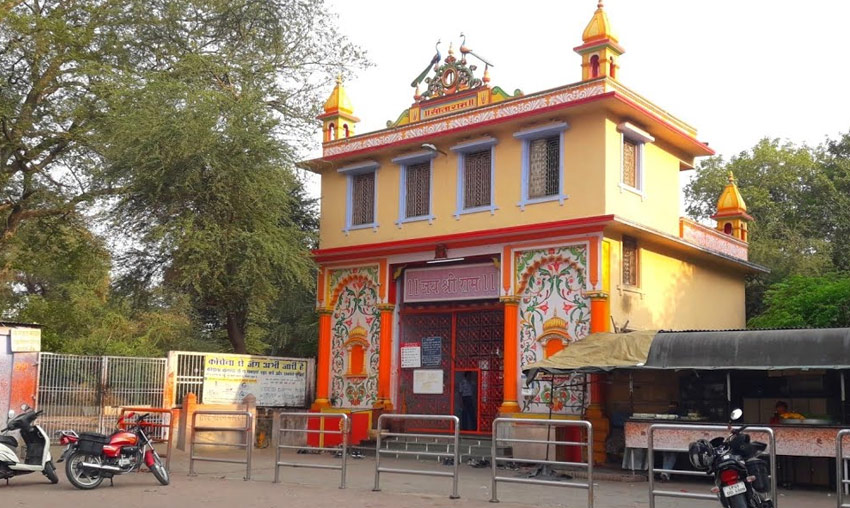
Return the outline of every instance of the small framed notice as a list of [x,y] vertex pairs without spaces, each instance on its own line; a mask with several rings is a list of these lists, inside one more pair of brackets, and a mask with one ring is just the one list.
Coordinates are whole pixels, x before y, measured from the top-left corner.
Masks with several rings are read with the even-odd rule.
[[421,368],[421,346],[417,343],[404,343],[401,345],[400,352],[401,368]]
[[37,352],[41,351],[41,328],[11,328],[11,352]]
[[443,378],[443,369],[422,369],[413,371],[413,394],[443,394],[444,389]]

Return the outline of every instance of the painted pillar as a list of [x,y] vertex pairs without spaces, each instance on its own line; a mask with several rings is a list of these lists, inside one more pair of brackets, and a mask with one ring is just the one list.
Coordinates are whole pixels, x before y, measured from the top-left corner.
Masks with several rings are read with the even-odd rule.
[[[605,392],[604,387],[605,376],[601,374],[589,374],[590,404],[587,409],[586,414],[587,419],[593,424],[594,436],[594,463],[604,463],[606,458],[605,444],[610,430],[610,422],[604,413]],[[610,328],[609,295],[604,292],[600,291],[588,294],[591,301],[591,318],[590,329],[591,333],[607,332]]]
[[310,409],[319,410],[330,407],[329,392],[330,365],[331,359],[331,319],[332,309],[328,308],[318,308],[319,320],[319,332],[318,351],[317,370],[316,393],[316,399]]
[[518,312],[519,296],[504,296],[499,299],[504,305],[504,324],[503,391],[503,402],[499,410],[501,414],[520,413],[517,395],[518,378]]
[[395,306],[392,304],[379,304],[380,316],[379,370],[378,375],[378,392],[375,407],[384,409],[386,411],[392,411],[391,391],[392,349],[392,330],[394,311]]

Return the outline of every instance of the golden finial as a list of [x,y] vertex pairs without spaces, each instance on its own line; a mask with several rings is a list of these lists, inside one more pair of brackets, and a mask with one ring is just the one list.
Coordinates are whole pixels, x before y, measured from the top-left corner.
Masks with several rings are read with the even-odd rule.
[[485,65],[485,70],[483,75],[482,80],[485,84],[490,82],[489,68],[490,67]]
[[735,178],[732,171],[729,171],[728,174],[728,181],[730,184],[734,184],[735,182]]
[[598,9],[603,9],[604,5],[603,4],[603,0],[599,0],[597,5]]
[[418,101],[421,99],[421,95],[419,85],[417,84],[414,95],[414,100]]
[[342,78],[341,73],[338,73],[336,79],[336,83],[339,85],[343,84],[342,83]]
[[449,56],[453,56],[454,54],[453,46],[453,42],[450,42],[450,45],[448,50],[448,54]]

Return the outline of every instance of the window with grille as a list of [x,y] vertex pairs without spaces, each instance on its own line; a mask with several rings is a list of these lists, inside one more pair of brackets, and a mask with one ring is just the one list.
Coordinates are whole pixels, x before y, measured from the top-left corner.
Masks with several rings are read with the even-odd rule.
[[638,253],[637,242],[634,238],[628,237],[623,237],[622,244],[622,251],[623,255],[622,264],[622,281],[624,285],[633,286],[638,286]]
[[623,184],[636,189],[640,189],[639,164],[639,152],[640,148],[638,143],[624,138],[623,143]]
[[491,206],[491,150],[487,149],[479,152],[468,153],[464,157],[464,208],[468,209],[487,206]]
[[560,136],[554,136],[546,138],[536,139],[529,142],[529,164],[528,187],[528,198],[532,199],[558,195],[560,190]]
[[405,212],[405,218],[421,217],[430,215],[430,192],[431,174],[430,162],[425,162],[406,166],[406,189]]
[[370,172],[351,176],[352,193],[351,212],[351,225],[354,226],[368,224],[372,224],[374,220],[375,188],[375,172]]

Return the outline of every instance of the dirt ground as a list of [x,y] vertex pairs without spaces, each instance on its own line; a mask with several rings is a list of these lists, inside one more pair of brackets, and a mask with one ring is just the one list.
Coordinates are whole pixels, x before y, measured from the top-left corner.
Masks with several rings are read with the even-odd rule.
[[[64,476],[64,464],[60,464],[60,484],[51,486],[41,474],[13,478],[7,486],[0,481],[0,506],[7,507],[101,506],[116,505],[125,508],[224,508],[311,507],[343,505],[348,508],[490,507],[490,470],[460,466],[459,500],[450,500],[451,479],[385,473],[381,475],[381,492],[373,492],[375,463],[373,457],[348,461],[347,489],[339,490],[339,471],[287,467],[281,469],[282,482],[274,485],[274,453],[267,449],[255,452],[252,480],[244,481],[245,468],[241,465],[204,462],[196,463],[197,476],[188,477],[188,454],[177,452],[172,461],[172,480],[170,486],[162,486],[147,472],[116,477],[112,488],[107,480],[95,491],[81,491],[72,487]],[[502,506],[517,508],[586,507],[587,492],[579,489],[500,483],[497,488]],[[595,506],[603,508],[632,508],[648,506],[647,482],[595,481]],[[836,505],[834,492],[808,490],[781,490],[778,506],[784,508],[830,508]],[[720,507],[716,501],[657,498],[657,508],[685,506],[692,508]],[[450,467],[428,462],[388,460],[385,465],[389,467],[450,471]],[[711,485],[708,481],[693,481],[685,483],[675,482],[661,485],[665,489],[681,491],[707,493]],[[287,454],[285,460],[323,464],[336,464],[339,460],[326,455],[319,456]],[[519,476],[517,472],[499,470],[505,476]]]

